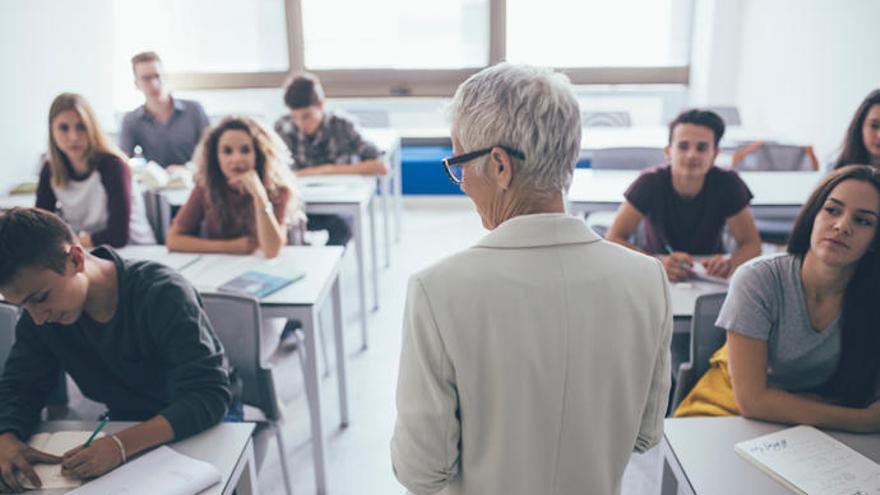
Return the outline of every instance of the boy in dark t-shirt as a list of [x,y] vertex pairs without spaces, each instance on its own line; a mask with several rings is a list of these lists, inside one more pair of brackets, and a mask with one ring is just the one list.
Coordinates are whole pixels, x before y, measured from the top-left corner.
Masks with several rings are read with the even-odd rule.
[[[693,276],[694,261],[691,255],[707,255],[701,263],[709,276],[728,277],[742,263],[761,253],[760,238],[748,205],[753,195],[735,172],[714,166],[720,140],[724,132],[724,121],[711,111],[690,110],[682,113],[670,123],[669,144],[665,150],[670,163],[645,170],[625,192],[625,198],[608,233],[609,240],[659,256],[671,281],[685,280]],[[728,256],[723,255],[722,234],[726,225],[737,243],[736,249]],[[644,220],[645,245],[638,248],[628,241]]]
[[[174,270],[153,262],[123,260],[110,248],[100,247],[88,254],[61,218],[39,209],[16,209],[0,214],[0,292],[6,300],[25,309],[16,327],[16,336],[0,382],[0,490],[21,491],[19,474],[40,486],[31,464],[39,462],[62,462],[62,474],[79,479],[100,476],[143,450],[189,436],[211,427],[223,418],[231,401],[229,379],[222,347],[209,324],[196,291]],[[97,439],[85,448],[78,447],[58,458],[35,450],[24,443],[35,429],[48,392],[56,385],[60,369],[67,371],[87,398],[106,404],[111,419],[141,422],[116,434]]]

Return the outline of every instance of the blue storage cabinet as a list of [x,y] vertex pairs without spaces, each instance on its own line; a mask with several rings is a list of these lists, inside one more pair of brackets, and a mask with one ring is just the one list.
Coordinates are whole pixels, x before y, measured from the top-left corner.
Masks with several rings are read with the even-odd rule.
[[[452,155],[452,147],[440,146],[403,146],[402,151],[402,190],[404,195],[436,195],[463,194],[458,186],[452,183],[447,176],[441,160]],[[589,168],[589,159],[583,158],[577,164],[577,168]]]

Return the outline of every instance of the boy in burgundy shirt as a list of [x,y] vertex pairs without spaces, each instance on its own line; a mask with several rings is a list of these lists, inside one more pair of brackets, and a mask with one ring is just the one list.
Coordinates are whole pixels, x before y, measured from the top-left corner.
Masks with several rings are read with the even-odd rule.
[[[608,233],[608,240],[659,256],[671,281],[685,280],[693,276],[694,255],[708,256],[701,262],[710,276],[727,277],[743,262],[760,254],[760,238],[748,206],[753,194],[735,172],[716,167],[714,163],[719,151],[718,146],[725,129],[723,120],[711,111],[690,110],[682,113],[670,123],[669,144],[665,149],[669,163],[644,170],[625,193],[625,198]],[[738,245],[729,257],[723,254],[722,233],[726,225]],[[645,245],[637,247],[628,241],[644,220]]]

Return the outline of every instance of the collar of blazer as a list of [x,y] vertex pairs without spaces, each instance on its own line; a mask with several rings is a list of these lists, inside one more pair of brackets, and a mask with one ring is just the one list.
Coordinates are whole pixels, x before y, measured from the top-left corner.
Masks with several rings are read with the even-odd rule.
[[585,225],[584,219],[562,213],[546,213],[517,216],[506,221],[480,240],[474,247],[501,248],[521,248],[598,242],[603,239]]

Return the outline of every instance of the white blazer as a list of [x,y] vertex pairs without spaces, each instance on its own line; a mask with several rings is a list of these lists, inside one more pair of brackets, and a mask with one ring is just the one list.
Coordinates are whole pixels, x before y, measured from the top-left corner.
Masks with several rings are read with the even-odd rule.
[[397,393],[397,420],[391,446],[392,463],[398,480],[414,494],[464,494],[483,495],[616,494],[632,450],[642,452],[656,444],[661,436],[670,383],[670,341],[672,333],[672,315],[667,278],[659,261],[601,239],[578,218],[561,213],[518,216],[503,223],[472,247],[413,275],[409,282]]

